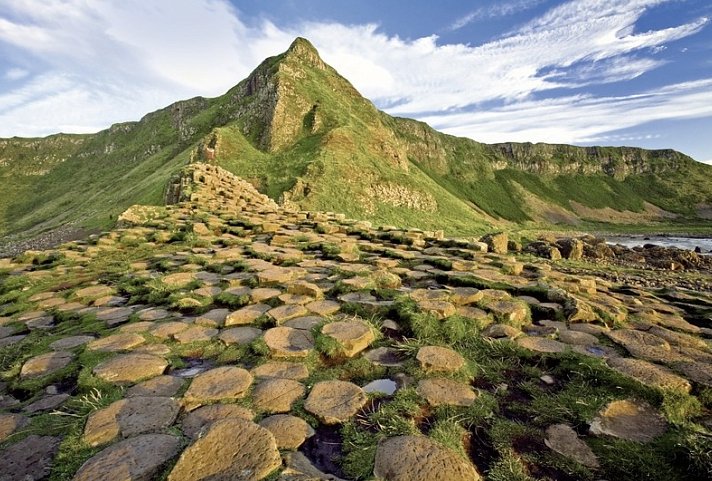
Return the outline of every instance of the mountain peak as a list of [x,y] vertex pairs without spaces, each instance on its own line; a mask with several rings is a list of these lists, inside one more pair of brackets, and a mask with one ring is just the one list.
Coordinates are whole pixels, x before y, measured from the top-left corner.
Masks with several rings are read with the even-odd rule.
[[294,58],[299,59],[319,68],[325,68],[325,65],[317,50],[310,41],[302,37],[296,37],[286,52],[286,56],[289,58]]

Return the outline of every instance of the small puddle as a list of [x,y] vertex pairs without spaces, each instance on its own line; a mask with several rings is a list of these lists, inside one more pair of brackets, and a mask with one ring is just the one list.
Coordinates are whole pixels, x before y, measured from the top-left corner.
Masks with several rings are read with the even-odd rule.
[[396,382],[390,379],[377,379],[366,384],[362,389],[367,393],[382,393],[389,396],[393,394],[397,390],[397,386]]
[[203,359],[186,359],[185,361],[186,367],[174,370],[170,373],[173,375],[182,378],[192,378],[212,368],[214,363]]

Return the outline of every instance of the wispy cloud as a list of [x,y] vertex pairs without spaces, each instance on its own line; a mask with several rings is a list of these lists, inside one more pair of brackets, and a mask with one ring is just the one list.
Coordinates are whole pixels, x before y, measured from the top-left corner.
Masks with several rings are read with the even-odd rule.
[[530,100],[485,111],[474,111],[449,114],[436,114],[424,117],[423,120],[440,129],[453,135],[473,137],[485,142],[528,141],[535,139],[542,142],[559,143],[588,143],[607,140],[619,142],[626,139],[615,139],[608,133],[663,119],[682,119],[712,116],[712,79],[680,83],[632,95],[612,97],[570,96],[556,99]]
[[515,1],[495,3],[495,4],[473,10],[464,16],[456,20],[449,26],[448,30],[453,31],[461,29],[470,24],[483,20],[509,16],[527,11],[536,7],[546,2],[548,0],[515,0]]

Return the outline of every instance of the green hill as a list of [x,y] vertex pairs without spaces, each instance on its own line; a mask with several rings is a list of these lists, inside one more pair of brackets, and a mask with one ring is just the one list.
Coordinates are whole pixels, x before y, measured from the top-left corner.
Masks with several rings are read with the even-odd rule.
[[62,226],[98,230],[112,225],[119,213],[134,203],[161,204],[169,180],[186,162],[199,161],[215,163],[244,178],[276,200],[301,209],[335,211],[385,224],[410,225],[461,235],[477,233],[496,225],[575,225],[585,222],[637,224],[652,222],[677,223],[697,222],[712,203],[712,168],[675,151],[537,144],[486,144],[443,134],[418,121],[392,117],[378,110],[320,57],[309,42],[299,37],[285,53],[265,60],[251,75],[221,97],[187,99],[145,116],[141,121],[118,124],[96,134],[81,135],[60,134],[41,139],[0,139],[0,178],[6,191],[0,200],[0,235],[7,239],[32,237]]

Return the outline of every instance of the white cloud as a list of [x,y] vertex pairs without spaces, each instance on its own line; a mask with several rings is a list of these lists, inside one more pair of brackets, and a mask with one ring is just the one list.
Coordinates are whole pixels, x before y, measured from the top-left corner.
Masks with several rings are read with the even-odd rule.
[[495,3],[486,7],[481,7],[474,10],[462,17],[457,19],[449,26],[449,30],[453,31],[458,30],[472,23],[482,20],[508,16],[524,12],[533,8],[545,2],[547,0],[515,0],[515,1]]
[[[663,65],[663,61],[650,57],[660,46],[699,32],[709,22],[705,17],[665,29],[636,32],[636,23],[649,9],[667,0],[575,0],[559,5],[515,31],[482,45],[440,44],[436,35],[410,40],[381,33],[377,26],[314,22],[284,27],[267,21],[249,22],[225,0],[176,0],[87,2],[83,0],[5,0],[0,18],[0,41],[35,63],[32,77],[18,79],[16,88],[0,94],[0,136],[48,134],[60,130],[89,132],[116,122],[135,119],[176,100],[197,95],[218,96],[247,75],[263,58],[284,51],[297,34],[311,39],[325,58],[364,94],[391,113],[417,117],[453,133],[484,140],[531,140],[572,142],[599,137],[610,131],[655,119],[710,115],[709,85],[680,84],[656,91],[623,98],[600,98],[584,95],[538,100],[552,90],[631,80]],[[534,0],[509,2],[481,15],[503,16],[541,2]],[[483,105],[504,105],[483,111]]]
[[543,100],[531,100],[486,111],[463,112],[452,114],[436,114],[422,119],[435,127],[453,135],[466,136],[490,143],[510,141],[535,141],[555,143],[586,143],[610,140],[627,140],[611,138],[605,133],[632,127],[661,119],[681,119],[712,116],[712,79],[670,85],[663,88],[623,97],[606,97],[574,96]]
[[22,79],[28,76],[30,72],[24,69],[16,67],[14,67],[7,70],[6,71],[4,76],[6,80],[14,81]]

